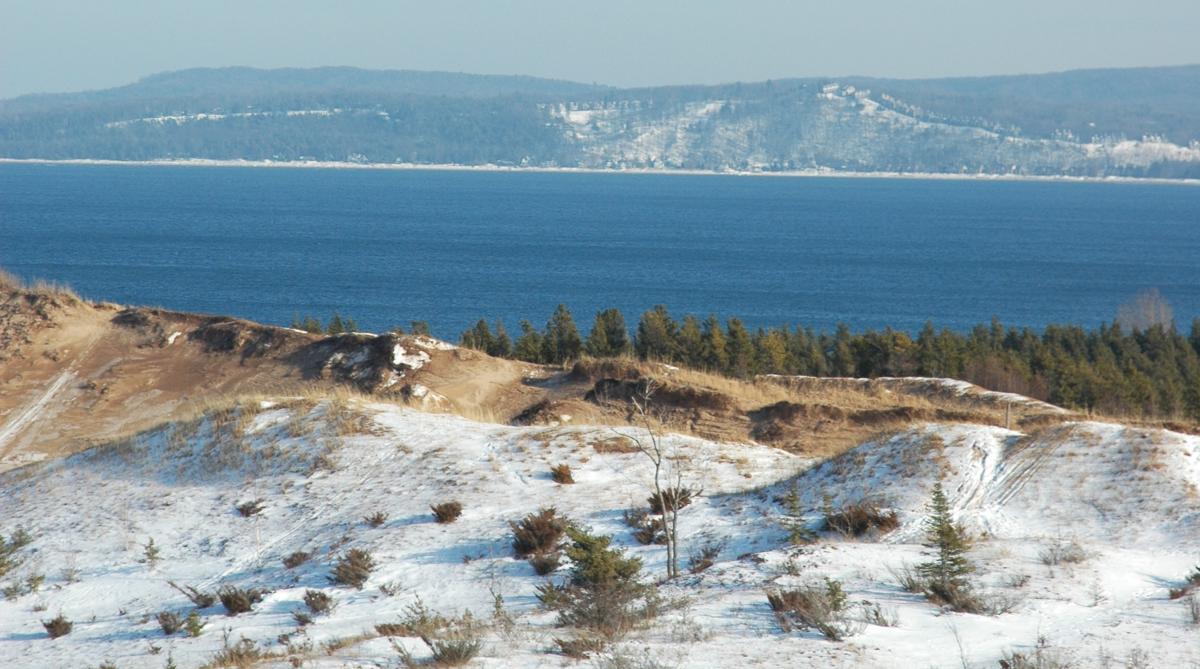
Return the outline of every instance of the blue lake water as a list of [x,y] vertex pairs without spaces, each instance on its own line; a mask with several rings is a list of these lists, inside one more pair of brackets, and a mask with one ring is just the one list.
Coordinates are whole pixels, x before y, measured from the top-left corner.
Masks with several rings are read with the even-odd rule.
[[1157,287],[1171,302],[1181,325],[1200,315],[1200,187],[1180,185],[713,176],[0,164],[0,265],[21,276],[64,281],[89,298],[245,317],[285,325],[298,313],[325,316],[337,309],[371,331],[424,318],[439,336],[453,339],[477,318],[503,319],[512,332],[522,317],[542,325],[558,302],[567,303],[584,329],[598,308],[618,306],[633,326],[639,312],[661,302],[675,313],[739,315],[751,326],[797,323],[828,329],[843,321],[855,329],[889,326],[916,331],[925,320],[960,330],[998,315],[1006,323],[1037,326],[1053,323],[1097,324],[1112,319],[1118,305],[1144,288]]

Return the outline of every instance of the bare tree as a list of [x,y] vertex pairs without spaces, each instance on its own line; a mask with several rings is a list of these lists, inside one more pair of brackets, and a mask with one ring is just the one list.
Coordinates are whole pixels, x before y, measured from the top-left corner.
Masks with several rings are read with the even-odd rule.
[[685,504],[681,498],[684,491],[682,468],[671,464],[674,459],[667,451],[661,432],[653,422],[651,414],[651,405],[654,393],[659,385],[652,379],[645,379],[639,391],[630,399],[639,423],[644,427],[647,434],[645,440],[633,434],[619,433],[634,444],[637,450],[648,458],[654,466],[653,494],[662,513],[662,522],[667,551],[667,578],[672,579],[679,575],[678,524],[679,508]]
[[1173,311],[1169,303],[1156,287],[1140,292],[1137,296],[1121,305],[1117,310],[1116,321],[1126,328],[1144,331],[1156,325],[1169,329],[1173,324]]

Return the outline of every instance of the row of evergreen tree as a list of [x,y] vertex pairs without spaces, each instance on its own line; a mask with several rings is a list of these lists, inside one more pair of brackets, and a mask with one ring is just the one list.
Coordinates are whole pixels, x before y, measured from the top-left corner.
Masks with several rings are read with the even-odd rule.
[[514,341],[499,321],[492,328],[484,319],[462,334],[460,344],[495,356],[556,365],[588,355],[596,358],[630,355],[745,378],[758,374],[873,377],[890,376],[948,377],[966,380],[991,389],[1024,394],[1071,408],[1118,415],[1200,420],[1200,318],[1193,321],[1189,335],[1170,325],[1128,330],[1115,323],[1090,330],[1077,326],[1049,326],[1042,330],[1006,327],[996,320],[963,333],[926,324],[916,337],[890,328],[853,333],[843,324],[832,333],[791,326],[750,330],[740,319],[687,316],[678,321],[661,305],[643,313],[631,337],[623,316],[616,308],[599,311],[586,338],[581,335],[568,308],[560,304],[541,331],[524,320]]

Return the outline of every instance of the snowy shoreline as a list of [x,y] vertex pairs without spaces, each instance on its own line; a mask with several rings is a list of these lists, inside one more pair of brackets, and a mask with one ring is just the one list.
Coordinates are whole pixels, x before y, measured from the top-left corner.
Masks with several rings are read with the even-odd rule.
[[675,168],[607,168],[512,166],[490,164],[360,163],[340,161],[281,161],[263,160],[171,159],[136,161],[100,159],[26,159],[0,158],[0,164],[91,165],[191,167],[243,167],[262,168],[445,171],[608,174],[641,174],[664,175],[774,177],[810,178],[814,177],[878,179],[1086,183],[1126,183],[1199,186],[1200,179],[1178,179],[1142,177],[1098,177],[1059,175],[974,174],[840,171],[823,168],[804,170],[769,172],[744,170],[706,170]]

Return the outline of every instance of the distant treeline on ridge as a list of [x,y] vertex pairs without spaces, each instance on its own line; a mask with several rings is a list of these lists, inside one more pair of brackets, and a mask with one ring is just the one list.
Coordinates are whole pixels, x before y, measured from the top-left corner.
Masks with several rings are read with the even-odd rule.
[[[495,356],[537,363],[561,364],[586,355],[599,358],[629,355],[744,378],[760,374],[860,377],[903,376],[947,377],[965,380],[993,390],[1018,393],[1067,407],[1112,415],[1200,420],[1200,318],[1193,320],[1189,336],[1177,331],[1169,317],[1139,326],[1131,317],[1092,330],[1070,325],[1052,325],[1039,332],[1029,328],[1005,327],[996,319],[965,334],[927,324],[916,337],[890,328],[853,333],[843,324],[831,334],[801,327],[759,328],[751,332],[737,317],[723,323],[714,316],[676,319],[661,305],[642,314],[631,337],[621,311],[608,308],[597,313],[587,337],[581,336],[570,310],[560,304],[542,331],[524,320],[514,341],[500,321],[491,326],[483,319],[461,335],[460,344]],[[1135,327],[1122,327],[1121,322],[1135,323]]]

